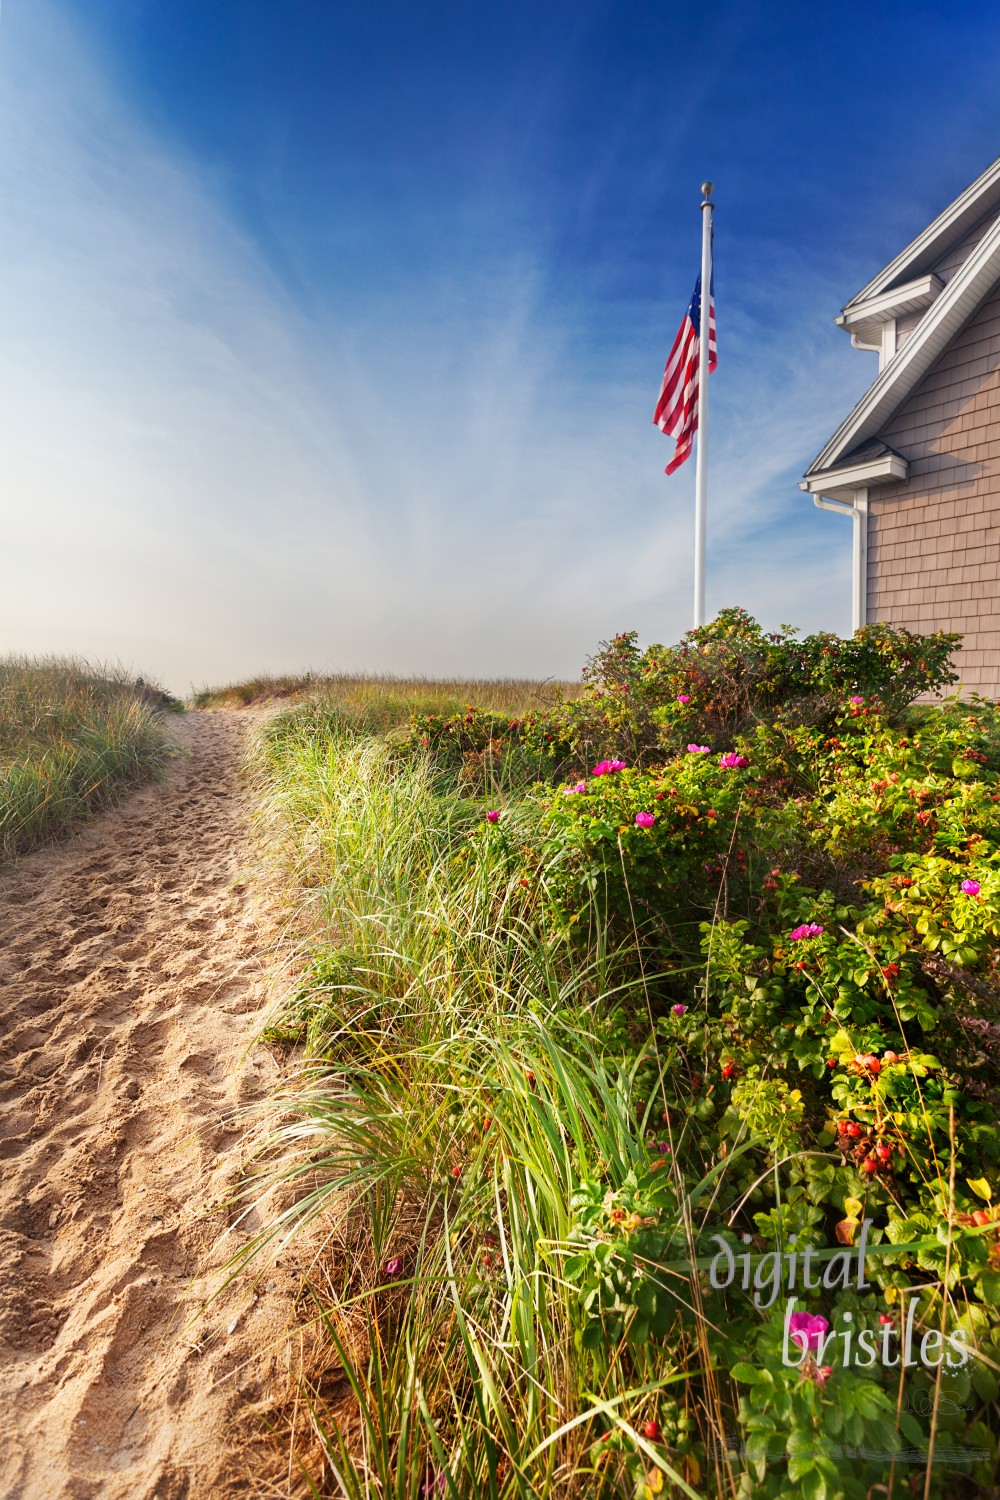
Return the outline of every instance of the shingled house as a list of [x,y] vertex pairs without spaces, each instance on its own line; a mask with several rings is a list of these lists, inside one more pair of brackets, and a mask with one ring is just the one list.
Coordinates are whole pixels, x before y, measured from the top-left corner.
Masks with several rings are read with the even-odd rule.
[[1000,698],[1000,208],[1000,158],[848,303],[836,320],[858,348],[878,353],[878,376],[808,469],[799,487],[812,494],[817,505],[854,519],[854,628],[877,620],[919,631],[943,629],[963,632],[965,645],[955,661],[965,688]]

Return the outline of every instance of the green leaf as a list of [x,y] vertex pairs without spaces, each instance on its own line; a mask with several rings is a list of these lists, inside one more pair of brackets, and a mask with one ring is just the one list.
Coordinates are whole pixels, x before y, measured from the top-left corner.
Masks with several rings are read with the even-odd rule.
[[754,1385],[762,1383],[763,1372],[759,1369],[744,1362],[736,1364],[730,1371],[731,1378],[739,1382]]
[[1000,1306],[1000,1272],[983,1272],[979,1280],[979,1292],[983,1301],[994,1306]]
[[926,1436],[919,1422],[912,1412],[904,1409],[900,1415],[900,1428],[903,1435],[912,1446],[924,1448],[926,1441]]
[[803,1476],[800,1482],[800,1494],[803,1500],[825,1500],[828,1492],[826,1478],[820,1467],[816,1464],[811,1471]]
[[843,1429],[844,1421],[844,1413],[839,1405],[834,1405],[825,1413],[824,1425],[827,1432],[833,1436],[838,1436]]
[[855,1401],[857,1408],[863,1416],[869,1419],[874,1419],[886,1412],[888,1405],[885,1395],[880,1389],[870,1382],[862,1381],[855,1389]]
[[649,1333],[649,1326],[648,1319],[638,1316],[633,1319],[628,1328],[626,1336],[627,1343],[634,1348],[640,1348],[646,1343]]
[[580,1337],[580,1341],[584,1349],[595,1352],[601,1348],[604,1341],[604,1331],[601,1322],[591,1322],[583,1331]]
[[992,1370],[977,1360],[973,1365],[971,1371],[971,1378],[972,1384],[978,1396],[984,1403],[991,1404],[995,1402],[1000,1392],[1000,1383]]
[[845,1436],[851,1445],[857,1447],[863,1443],[865,1436],[865,1423],[860,1413],[855,1410],[845,1416]]
[[968,1187],[979,1197],[989,1203],[992,1198],[992,1190],[988,1182],[983,1178],[977,1179],[966,1179]]

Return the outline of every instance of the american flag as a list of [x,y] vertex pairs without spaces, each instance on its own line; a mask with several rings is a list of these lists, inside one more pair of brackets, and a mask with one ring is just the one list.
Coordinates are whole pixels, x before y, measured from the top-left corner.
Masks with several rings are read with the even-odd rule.
[[[660,393],[653,419],[655,425],[676,441],[675,451],[665,470],[668,475],[678,468],[690,455],[698,425],[700,317],[701,313],[701,278],[699,274],[690,304],[676,336],[667,361]],[[714,371],[717,364],[714,277],[710,283],[709,328],[709,372]]]

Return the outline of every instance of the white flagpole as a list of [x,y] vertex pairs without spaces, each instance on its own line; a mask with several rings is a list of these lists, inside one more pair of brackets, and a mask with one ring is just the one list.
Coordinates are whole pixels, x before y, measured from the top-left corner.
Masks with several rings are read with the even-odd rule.
[[703,200],[701,204],[703,223],[701,270],[701,295],[699,329],[698,418],[697,441],[694,582],[694,627],[705,624],[705,564],[706,542],[708,401],[709,369],[709,337],[712,273],[712,223],[714,206],[710,200],[712,182],[702,184]]

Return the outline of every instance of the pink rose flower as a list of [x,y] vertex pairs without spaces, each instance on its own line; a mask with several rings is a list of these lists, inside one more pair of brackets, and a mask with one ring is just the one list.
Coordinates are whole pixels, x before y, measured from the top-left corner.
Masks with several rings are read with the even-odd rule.
[[856,705],[860,705],[864,703],[864,698],[861,696],[852,696],[849,700],[851,704]]
[[687,1006],[681,1003],[672,1005],[671,1010],[674,1015],[680,1016],[687,1012]]
[[626,763],[618,759],[600,761],[592,770],[592,776],[600,776],[626,769]]
[[676,701],[680,704],[686,704],[690,702],[690,696],[685,694],[678,694]]
[[486,814],[486,818],[489,823],[494,824],[498,822],[500,814],[498,810],[489,810]]
[[822,1337],[830,1327],[828,1321],[820,1315],[813,1315],[806,1312],[797,1312],[790,1315],[788,1322],[788,1328],[791,1339],[799,1343],[802,1348],[808,1352],[819,1350]]
[[687,747],[688,753],[695,754],[706,754],[711,753],[709,745],[699,745],[691,742]]
[[582,781],[575,784],[573,787],[565,788],[563,792],[564,796],[586,793],[586,783]]
[[394,1277],[401,1271],[403,1264],[402,1256],[392,1256],[385,1264],[384,1271],[387,1276]]
[[821,935],[824,931],[823,926],[813,923],[803,924],[792,930],[789,936],[790,940],[797,941],[812,938]]
[[645,829],[650,828],[656,823],[656,815],[652,813],[644,811],[640,811],[635,816],[635,823],[637,827]]
[[720,767],[735,769],[742,769],[748,767],[750,763],[747,758],[734,752],[729,752],[722,755],[719,760]]
[[961,891],[968,895],[978,895],[981,889],[980,882],[972,878],[967,878],[961,882]]

